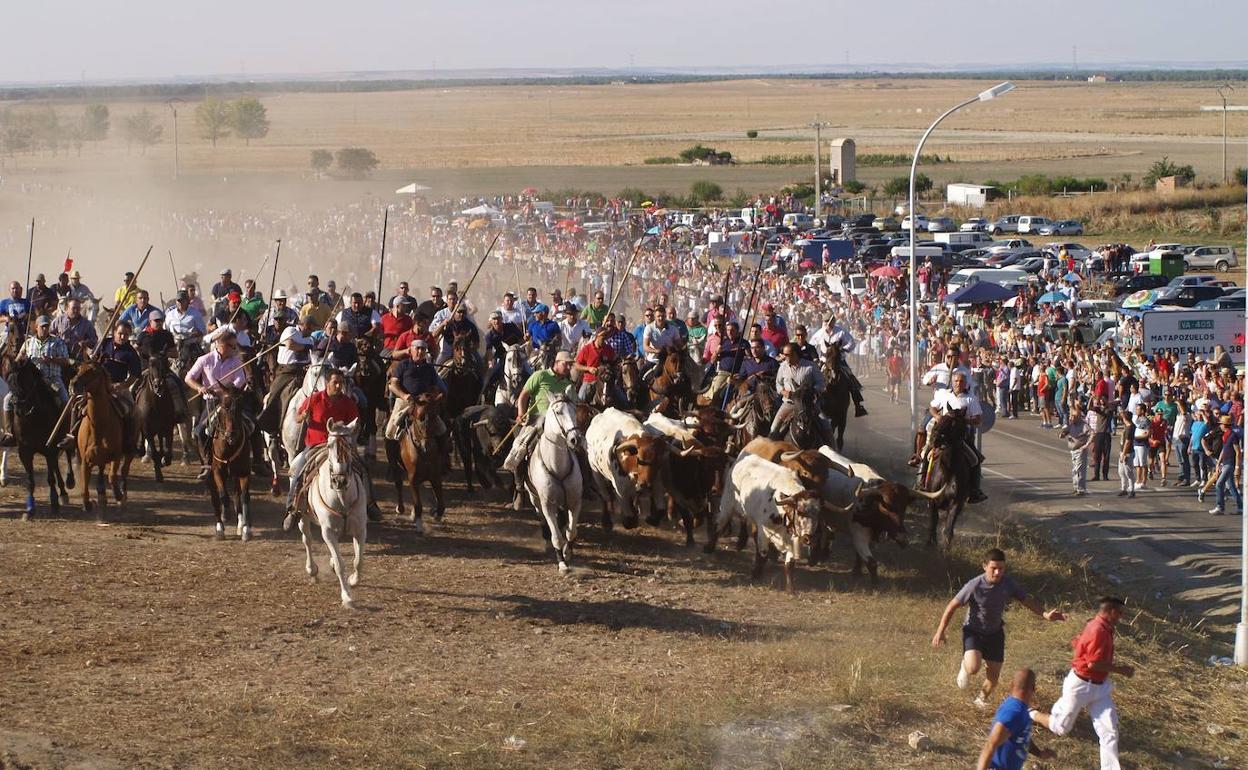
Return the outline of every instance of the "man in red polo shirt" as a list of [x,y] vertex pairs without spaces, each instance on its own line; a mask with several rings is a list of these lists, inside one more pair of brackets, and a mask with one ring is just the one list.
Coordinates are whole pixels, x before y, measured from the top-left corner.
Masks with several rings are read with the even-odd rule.
[[399,347],[398,338],[413,327],[413,319],[410,313],[410,304],[407,298],[400,295],[394,298],[390,312],[381,315],[381,327],[384,347],[392,351]]
[[[604,327],[596,332],[590,343],[582,346],[577,354],[574,371],[582,373],[581,383],[578,395],[581,401],[588,403],[598,379],[597,372],[599,367],[612,365],[616,359],[616,352],[605,342],[610,330]],[[613,385],[612,391],[606,395],[618,404],[626,404],[627,398]]]
[[1118,715],[1112,697],[1112,685],[1108,679],[1110,673],[1132,678],[1135,669],[1129,664],[1114,664],[1114,634],[1125,604],[1121,598],[1107,596],[1099,600],[1097,613],[1072,642],[1073,654],[1071,670],[1064,680],[1062,695],[1048,715],[1035,710],[1030,716],[1058,736],[1069,734],[1080,711],[1087,708],[1100,742],[1100,770],[1119,770],[1118,741]]

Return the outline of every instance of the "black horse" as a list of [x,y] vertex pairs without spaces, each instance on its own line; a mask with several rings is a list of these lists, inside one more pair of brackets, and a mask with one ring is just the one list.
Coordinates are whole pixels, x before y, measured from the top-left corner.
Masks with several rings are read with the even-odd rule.
[[842,369],[843,352],[840,346],[833,344],[828,347],[823,368],[823,374],[826,381],[826,386],[820,398],[820,409],[830,420],[830,433],[834,438],[837,451],[843,450],[845,430],[847,426],[848,411],[851,400],[851,388],[849,379]]
[[927,461],[920,470],[919,490],[938,495],[929,502],[929,545],[937,545],[937,533],[942,515],[944,519],[942,547],[947,549],[951,546],[957,520],[970,496],[975,464],[978,460],[972,447],[967,443],[968,425],[964,411],[958,410],[939,418],[933,432]]
[[72,489],[75,483],[72,461],[67,478],[62,476],[59,464],[60,450],[52,434],[61,412],[59,396],[45,382],[37,366],[28,359],[18,358],[10,372],[8,380],[13,408],[12,432],[25,473],[28,492],[24,520],[29,520],[36,514],[35,491],[34,457],[39,454],[45,460],[52,513],[59,513],[61,498],[68,502],[67,488]]
[[167,358],[162,353],[151,357],[139,381],[135,402],[140,429],[140,441],[152,462],[156,482],[164,482],[163,467],[172,463],[173,451],[173,433],[178,421],[173,387],[177,387],[169,380],[170,369]]

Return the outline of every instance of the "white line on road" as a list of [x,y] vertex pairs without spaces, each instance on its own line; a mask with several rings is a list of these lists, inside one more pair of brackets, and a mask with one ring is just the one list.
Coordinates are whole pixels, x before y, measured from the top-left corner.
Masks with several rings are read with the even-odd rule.
[[1021,480],[1007,474],[1006,474],[984,466],[983,471],[990,474],[1009,480],[1021,485],[1037,490],[1043,490],[1043,488],[1034,484]]
[[987,434],[988,436],[995,435],[1007,436],[1013,439],[1021,441],[1052,451],[1057,452],[1064,455],[1068,454],[1068,450],[1064,450],[1060,448],[1024,437],[1014,433],[994,429]]

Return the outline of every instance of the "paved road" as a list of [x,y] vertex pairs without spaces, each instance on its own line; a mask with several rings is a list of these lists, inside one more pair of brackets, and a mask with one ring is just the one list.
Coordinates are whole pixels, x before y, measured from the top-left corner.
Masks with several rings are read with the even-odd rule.
[[[1224,631],[1238,620],[1240,516],[1210,516],[1212,494],[1205,503],[1197,502],[1194,489],[1150,486],[1132,499],[1119,497],[1116,467],[1111,465],[1111,482],[1089,482],[1087,496],[1073,497],[1068,452],[1056,431],[1039,428],[1039,417],[1021,416],[1017,421],[1000,420],[984,438],[985,488],[990,501],[970,508],[969,526],[988,530],[998,519],[1012,516],[1043,525],[1073,555],[1086,554],[1092,567],[1128,593],[1173,606],[1176,615],[1192,617],[1203,614]],[[866,377],[869,416],[852,420],[846,435],[846,453],[867,459],[900,480],[913,471],[903,464],[910,453],[909,412],[903,385],[902,403],[890,406],[877,378]]]

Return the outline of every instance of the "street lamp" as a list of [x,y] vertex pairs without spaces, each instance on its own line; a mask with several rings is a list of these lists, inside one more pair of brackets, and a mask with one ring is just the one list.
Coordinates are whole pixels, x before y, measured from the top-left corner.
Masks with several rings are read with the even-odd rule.
[[[1240,620],[1236,627],[1234,654],[1234,662],[1241,667],[1248,667],[1248,515],[1244,515],[1243,488],[1248,479],[1248,452],[1241,452],[1243,471],[1241,478],[1241,596]],[[1248,340],[1248,314],[1245,314],[1244,327],[1245,339]],[[1248,259],[1245,263],[1246,286],[1248,284]],[[1248,231],[1246,233],[1246,249],[1248,249]],[[1246,211],[1248,211],[1248,198],[1245,199]],[[1242,448],[1243,435],[1240,439]]]
[[178,126],[177,122],[178,114],[177,105],[181,103],[180,99],[175,98],[167,101],[167,105],[170,109],[172,113],[174,142],[173,141],[174,157],[173,179],[176,181],[179,175],[179,157],[178,134]]
[[1229,84],[1223,84],[1214,87],[1222,101],[1222,131],[1223,135],[1222,152],[1223,180],[1224,186],[1228,181],[1227,142],[1227,91],[1234,91],[1234,88]]
[[926,130],[919,141],[913,157],[909,180],[909,200],[908,204],[909,230],[909,373],[911,428],[912,435],[918,432],[917,321],[918,308],[916,275],[917,269],[915,219],[915,181],[917,165],[923,146],[934,129],[948,116],[961,109],[977,102],[987,101],[1005,94],[1014,89],[1013,83],[1006,81],[980,93],[975,97],[960,103],[940,115]]

